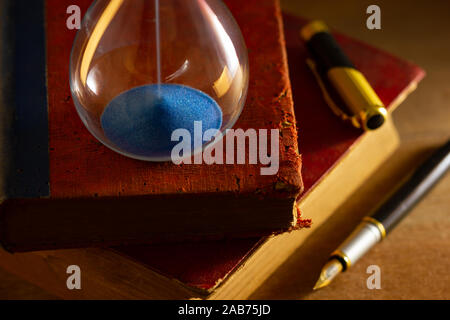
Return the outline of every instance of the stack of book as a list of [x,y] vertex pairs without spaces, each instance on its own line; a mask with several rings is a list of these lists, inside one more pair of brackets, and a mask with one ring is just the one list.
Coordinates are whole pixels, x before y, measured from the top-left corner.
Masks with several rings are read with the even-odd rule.
[[[11,152],[10,165],[0,206],[0,241],[5,250],[0,250],[0,267],[20,276],[59,297],[69,299],[90,298],[219,299],[243,299],[248,297],[293,254],[301,250],[304,242],[389,156],[398,145],[398,137],[391,120],[375,132],[365,133],[340,121],[327,106],[313,75],[306,64],[307,53],[298,32],[306,20],[282,14],[277,0],[225,0],[241,28],[248,47],[251,78],[247,102],[236,128],[273,128],[281,130],[280,169],[275,176],[260,176],[258,165],[205,165],[179,166],[169,163],[147,163],[123,157],[100,145],[86,130],[76,114],[70,94],[67,66],[75,31],[64,30],[67,8],[74,0],[46,0],[46,7],[20,8],[16,22],[21,24],[15,39],[17,50],[35,49],[34,61],[23,53],[12,58],[18,90],[26,90],[24,80],[36,96],[16,100],[11,109],[19,110],[19,117],[13,117],[11,129],[16,135],[14,139],[3,139]],[[366,76],[390,112],[414,89],[425,73],[417,66],[343,35],[334,35],[355,64]],[[83,290],[66,290],[66,267],[76,264],[83,271]],[[23,61],[41,66],[32,77],[28,75]],[[31,44],[20,32],[41,32]],[[28,116],[41,117],[42,121],[30,122],[25,111],[33,107],[35,111]],[[76,3],[85,11],[91,1],[80,0]],[[23,130],[25,122],[32,127]],[[44,139],[37,149],[38,139]],[[16,97],[24,92],[16,91]]]

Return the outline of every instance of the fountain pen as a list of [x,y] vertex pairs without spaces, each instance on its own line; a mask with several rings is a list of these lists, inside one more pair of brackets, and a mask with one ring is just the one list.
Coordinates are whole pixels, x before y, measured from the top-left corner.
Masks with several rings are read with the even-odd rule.
[[319,278],[314,287],[315,290],[325,287],[340,273],[347,270],[377,243],[381,241],[410,211],[423,197],[446,173],[450,167],[450,139],[446,144],[436,150],[424,163],[419,166],[405,183],[401,185],[399,189],[370,216],[365,217],[362,221],[349,237],[340,245],[338,249],[331,254],[330,258],[323,268]]
[[315,20],[309,23],[301,29],[300,33],[301,37],[304,41],[310,57],[306,61],[317,81],[327,104],[334,113],[342,119],[349,122],[354,126],[368,131],[377,129],[384,124],[388,114],[386,108],[368,81],[362,73],[358,71],[344,51],[330,32],[327,26],[324,22]]

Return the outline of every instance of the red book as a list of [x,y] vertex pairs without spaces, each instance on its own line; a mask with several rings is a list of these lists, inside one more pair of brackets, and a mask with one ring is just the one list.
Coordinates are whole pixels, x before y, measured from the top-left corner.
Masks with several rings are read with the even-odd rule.
[[[31,4],[22,0],[16,2],[16,45],[15,70],[17,86],[16,94],[18,101],[15,112],[14,133],[9,139],[12,153],[6,186],[6,199],[0,205],[0,243],[11,252],[50,249],[119,245],[211,237],[259,235],[288,230],[297,223],[296,200],[302,189],[301,171],[301,159],[298,153],[296,126],[282,30],[280,10],[275,0],[226,1],[241,27],[249,50],[250,78],[247,103],[234,129],[279,129],[280,137],[279,169],[275,175],[261,175],[262,164],[228,165],[176,165],[171,162],[147,162],[130,159],[112,151],[95,139],[84,127],[74,107],[70,93],[68,69],[70,54],[76,31],[66,29],[67,8],[76,3],[84,14],[93,0],[46,0],[46,40],[44,33],[44,14],[42,1]],[[45,78],[47,74],[47,90],[46,95]]]
[[[0,251],[0,263],[4,268],[25,278],[64,298],[181,298],[204,297],[213,292],[213,297],[244,298],[249,295],[242,287],[258,285],[277,267],[270,262],[276,259],[279,266],[290,254],[285,253],[280,261],[276,254],[264,257],[262,251],[284,251],[288,246],[291,254],[326,217],[318,218],[322,213],[308,210],[312,207],[305,205],[303,215],[313,219],[312,228],[294,231],[277,236],[171,245],[136,246],[125,246],[112,249],[90,249],[51,251],[13,255]],[[375,133],[366,134],[337,119],[322,99],[320,89],[305,62],[307,53],[297,33],[306,21],[290,16],[284,16],[284,23],[290,75],[295,103],[295,112],[299,126],[299,142],[304,167],[303,172],[305,191],[299,203],[310,198],[350,158],[357,154],[354,168],[347,172],[348,178],[336,186],[334,191],[346,191],[352,179],[363,179],[367,176],[358,177],[361,171],[357,163],[371,145],[366,143],[366,149],[362,149],[362,142],[372,139],[373,144],[383,144],[392,147],[391,138],[395,140],[395,136],[385,135],[382,130],[390,128],[386,126]],[[391,109],[401,102],[424,76],[423,70],[413,64],[343,35],[335,34],[340,44],[355,64],[366,76],[386,106]],[[82,292],[69,292],[65,287],[65,267],[77,260],[88,279]],[[248,294],[230,293],[233,285]],[[328,193],[323,202],[335,195]]]
[[[306,63],[307,53],[298,32],[308,21],[284,14],[284,26],[290,75],[293,93],[295,114],[299,128],[299,146],[302,157],[303,169],[302,173],[305,190],[299,200],[307,197],[314,187],[324,181],[327,175],[356,145],[365,134],[340,120],[333,114],[322,98],[320,89]],[[263,246],[268,238],[255,238],[253,239],[237,240],[209,243],[150,246],[132,246],[118,248],[120,252],[133,259],[193,287],[209,290],[215,288],[243,264],[252,254]],[[425,74],[423,70],[413,64],[356,40],[338,33],[334,33],[337,40],[354,64],[367,78],[390,112],[413,90]],[[309,212],[302,212],[305,217],[312,218],[314,227],[315,216]],[[344,180],[341,188],[346,188]],[[293,231],[300,233],[304,230]]]

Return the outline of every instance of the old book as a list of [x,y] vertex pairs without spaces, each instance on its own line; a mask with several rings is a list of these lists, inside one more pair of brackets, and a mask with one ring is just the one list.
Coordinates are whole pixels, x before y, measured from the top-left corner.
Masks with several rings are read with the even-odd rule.
[[133,160],[113,152],[99,143],[84,127],[74,108],[70,93],[68,73],[69,56],[76,31],[66,29],[67,8],[76,3],[84,14],[92,0],[46,0],[44,21],[44,1],[29,2],[21,0],[12,2],[14,39],[14,53],[12,60],[15,93],[2,114],[12,122],[9,134],[5,140],[3,191],[0,207],[0,243],[11,252],[35,250],[128,244],[229,236],[265,234],[287,230],[297,224],[296,200],[302,189],[301,171],[301,159],[298,153],[297,136],[279,4],[274,0],[226,1],[241,28],[248,47],[251,75],[247,103],[235,128],[248,129],[280,129],[280,155],[278,172],[273,175],[261,175],[262,164],[228,165],[176,165],[171,162],[155,163]]
[[[190,298],[229,299],[245,299],[257,288],[294,253],[304,250],[302,245],[334,211],[386,160],[398,144],[398,137],[391,121],[375,132],[363,133],[343,123],[333,115],[322,99],[320,90],[305,63],[306,53],[297,31],[306,21],[290,16],[284,16],[285,31],[290,72],[297,120],[300,124],[300,149],[303,155],[305,192],[299,201],[299,207],[303,215],[313,219],[312,227],[268,237],[172,245],[136,246],[127,246],[111,249],[89,249],[50,251],[16,254],[0,251],[0,266],[42,287],[57,296],[68,299],[120,298],[139,299],[186,299]],[[424,72],[415,65],[348,37],[336,33],[338,40],[359,69],[364,73],[390,111],[402,102],[424,76]],[[67,265],[76,263],[81,267],[84,276],[83,291],[68,291],[65,286]]]

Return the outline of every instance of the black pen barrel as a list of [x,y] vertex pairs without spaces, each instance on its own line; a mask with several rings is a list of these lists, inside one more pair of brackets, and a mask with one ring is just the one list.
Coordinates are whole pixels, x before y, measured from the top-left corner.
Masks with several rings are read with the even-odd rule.
[[394,194],[391,198],[381,205],[372,216],[383,225],[387,234],[404,218],[414,205],[418,203],[427,192],[443,177],[450,167],[450,139],[447,143],[438,149],[421,165],[416,169],[412,175]]
[[322,72],[326,72],[333,68],[338,67],[344,67],[356,69],[353,64],[348,57],[341,48],[333,36],[328,32],[319,32],[306,42],[309,51],[312,57]]

